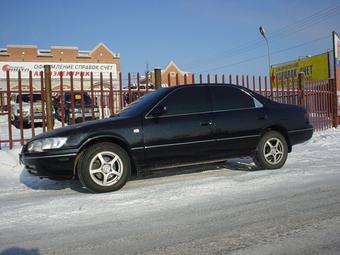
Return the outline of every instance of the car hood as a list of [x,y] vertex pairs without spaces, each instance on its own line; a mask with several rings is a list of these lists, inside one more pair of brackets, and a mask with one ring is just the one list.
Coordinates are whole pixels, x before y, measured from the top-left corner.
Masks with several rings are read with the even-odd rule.
[[29,142],[34,140],[46,138],[57,137],[68,137],[67,144],[71,146],[73,144],[78,144],[78,142],[84,139],[92,130],[97,130],[101,128],[99,127],[112,128],[117,127],[122,125],[122,123],[126,121],[129,117],[122,117],[116,116],[107,119],[88,121],[77,124],[55,129],[55,130],[40,134],[31,139]]

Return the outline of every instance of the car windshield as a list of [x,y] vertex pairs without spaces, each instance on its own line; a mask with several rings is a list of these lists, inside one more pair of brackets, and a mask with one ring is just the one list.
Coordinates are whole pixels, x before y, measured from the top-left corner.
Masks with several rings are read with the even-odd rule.
[[[30,94],[22,94],[21,97],[22,98],[22,102],[28,103],[32,100],[29,99],[31,98]],[[41,100],[41,95],[39,94],[32,94],[33,98],[33,102],[40,102]],[[18,95],[17,98],[17,102],[19,102],[20,95]]]
[[128,116],[143,112],[146,108],[158,99],[162,97],[166,92],[169,88],[161,88],[159,89],[151,92],[145,95],[128,105],[119,112],[118,113],[119,116]]

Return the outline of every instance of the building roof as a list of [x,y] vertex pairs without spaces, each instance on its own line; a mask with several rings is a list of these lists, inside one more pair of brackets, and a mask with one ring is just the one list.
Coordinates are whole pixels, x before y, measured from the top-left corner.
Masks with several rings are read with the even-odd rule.
[[165,68],[160,71],[164,72],[172,66],[176,69],[178,70],[178,72],[184,75],[184,74],[188,74],[191,72],[186,72],[181,70],[175,63],[175,62],[171,60]]
[[113,58],[119,58],[121,54],[112,52],[103,42],[101,42],[95,46],[92,50],[79,50],[78,47],[72,46],[51,46],[50,49],[38,49],[37,45],[14,45],[10,44],[5,47],[7,48],[0,48],[0,55],[4,55],[4,56],[8,55],[8,49],[10,48],[35,49],[37,50],[37,54],[40,56],[45,55],[43,56],[48,56],[51,54],[51,50],[57,50],[55,49],[66,50],[77,50],[79,54],[80,57],[83,57],[90,56],[101,47],[102,47],[108,52],[112,55]]

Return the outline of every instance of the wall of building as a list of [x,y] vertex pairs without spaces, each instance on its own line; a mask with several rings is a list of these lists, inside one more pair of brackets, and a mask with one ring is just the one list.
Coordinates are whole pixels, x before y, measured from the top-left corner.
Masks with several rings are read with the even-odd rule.
[[[104,83],[107,85],[109,81],[109,71],[114,73],[113,81],[114,85],[118,85],[118,75],[121,70],[120,57],[118,53],[114,53],[102,43],[99,43],[93,50],[80,50],[76,47],[53,46],[47,50],[39,49],[33,45],[10,45],[6,48],[0,49],[0,90],[5,90],[7,85],[5,80],[7,70],[10,70],[12,88],[18,87],[18,69],[22,70],[22,84],[25,89],[29,84],[28,75],[29,71],[33,71],[33,85],[36,90],[40,88],[39,72],[42,70],[44,63],[55,64],[55,70],[52,65],[52,86],[60,86],[59,74],[62,70],[65,76],[64,84],[66,89],[71,84],[68,77],[71,70],[74,75],[74,83],[75,87],[80,87],[80,72],[85,72],[84,79],[84,86],[90,87],[90,72],[92,71],[96,79],[99,79],[99,73],[103,71],[104,79]],[[73,69],[67,69],[68,65],[73,67]],[[83,68],[74,69],[79,65]],[[59,70],[56,66],[60,66]]]

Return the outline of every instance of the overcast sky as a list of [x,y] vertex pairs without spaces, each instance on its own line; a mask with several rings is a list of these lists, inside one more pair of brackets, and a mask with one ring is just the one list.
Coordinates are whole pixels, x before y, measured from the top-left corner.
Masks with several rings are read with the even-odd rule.
[[172,60],[185,71],[233,74],[250,74],[258,75],[267,73],[268,65],[266,44],[258,30],[259,25],[264,26],[269,40],[272,64],[293,60],[303,56],[321,53],[332,47],[331,34],[333,30],[340,32],[340,0],[335,0],[265,1],[239,0],[235,1],[201,0],[188,0],[156,1],[148,0],[138,1],[126,0],[122,1],[102,0],[93,1],[77,0],[45,1],[29,1],[11,0],[2,2],[0,38],[0,49],[9,44],[32,44],[41,49],[48,49],[52,45],[75,46],[82,50],[90,50],[103,41],[113,52],[121,53],[122,72],[145,72],[147,63],[150,68],[166,66]]

